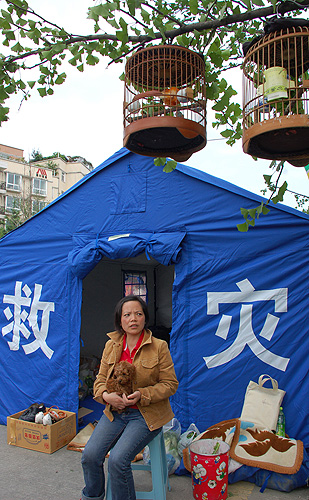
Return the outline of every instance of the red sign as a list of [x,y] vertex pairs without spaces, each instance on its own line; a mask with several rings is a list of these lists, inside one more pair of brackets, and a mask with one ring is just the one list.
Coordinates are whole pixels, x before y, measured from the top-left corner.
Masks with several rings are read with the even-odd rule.
[[38,444],[41,440],[41,434],[39,431],[32,429],[25,429],[27,428],[23,429],[23,436],[25,440],[29,443],[34,444]]
[[46,178],[47,180],[47,174],[45,169],[41,168],[39,168],[36,173],[36,176],[39,177]]

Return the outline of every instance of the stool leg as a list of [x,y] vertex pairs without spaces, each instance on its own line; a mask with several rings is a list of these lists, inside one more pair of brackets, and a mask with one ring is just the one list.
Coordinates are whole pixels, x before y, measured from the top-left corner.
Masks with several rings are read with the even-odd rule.
[[[166,500],[166,494],[167,486],[170,491],[170,487],[168,475],[168,470],[163,433],[162,431],[149,443],[150,461],[150,465],[144,465],[132,464],[131,466],[133,470],[151,470],[152,480],[152,491],[148,492],[136,491],[136,499]],[[105,500],[112,500],[110,481],[109,475],[107,472],[106,491],[106,495]]]
[[112,497],[111,488],[109,475],[107,472],[106,477],[107,475],[106,485],[105,500],[112,500]]
[[171,489],[171,487],[169,481],[168,470],[168,466],[167,462],[165,446],[163,430],[160,436],[160,442],[161,452],[163,464],[164,484],[166,485],[167,482],[169,492]]
[[151,462],[152,481],[153,487],[153,496],[154,500],[166,500],[166,494],[168,473],[167,468],[165,447],[164,443],[163,432],[162,432],[152,441],[154,442],[149,443]]

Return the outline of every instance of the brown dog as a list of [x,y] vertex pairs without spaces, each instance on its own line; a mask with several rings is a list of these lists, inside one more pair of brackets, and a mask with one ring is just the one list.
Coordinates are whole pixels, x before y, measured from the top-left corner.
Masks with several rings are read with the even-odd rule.
[[[135,374],[135,367],[127,361],[120,361],[115,365],[113,373],[111,377],[107,380],[106,385],[106,389],[108,393],[116,392],[121,397],[123,393],[127,396],[133,392],[133,381]],[[120,413],[122,410],[116,410]]]

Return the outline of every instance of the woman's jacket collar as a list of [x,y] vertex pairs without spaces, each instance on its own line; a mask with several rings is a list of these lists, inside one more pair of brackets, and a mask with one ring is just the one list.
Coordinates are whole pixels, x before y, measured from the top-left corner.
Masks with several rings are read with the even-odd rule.
[[[123,340],[124,334],[117,331],[115,331],[107,334],[108,337],[116,344],[123,345]],[[141,345],[142,346],[145,344],[151,343],[152,341],[152,332],[148,329],[144,329],[144,337],[143,341]]]

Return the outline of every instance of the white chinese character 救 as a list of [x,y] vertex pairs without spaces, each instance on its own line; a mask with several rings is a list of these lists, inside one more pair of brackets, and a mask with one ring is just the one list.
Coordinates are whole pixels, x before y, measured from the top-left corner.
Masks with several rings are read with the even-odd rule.
[[[40,301],[42,289],[42,285],[35,284],[33,296],[31,298],[32,292],[26,283],[22,288],[22,282],[16,281],[14,295],[4,294],[2,303],[11,304],[13,308],[8,307],[3,311],[9,323],[2,328],[2,335],[5,336],[12,332],[12,339],[8,343],[10,350],[19,350],[21,333],[27,339],[33,334],[35,338],[32,342],[22,345],[24,352],[27,354],[34,352],[40,348],[49,359],[52,357],[54,351],[47,345],[46,340],[49,328],[50,312],[54,312],[54,303]],[[30,308],[29,314],[25,308]],[[25,323],[27,320],[29,327],[27,327]],[[39,312],[40,314],[40,323],[39,320]]]

